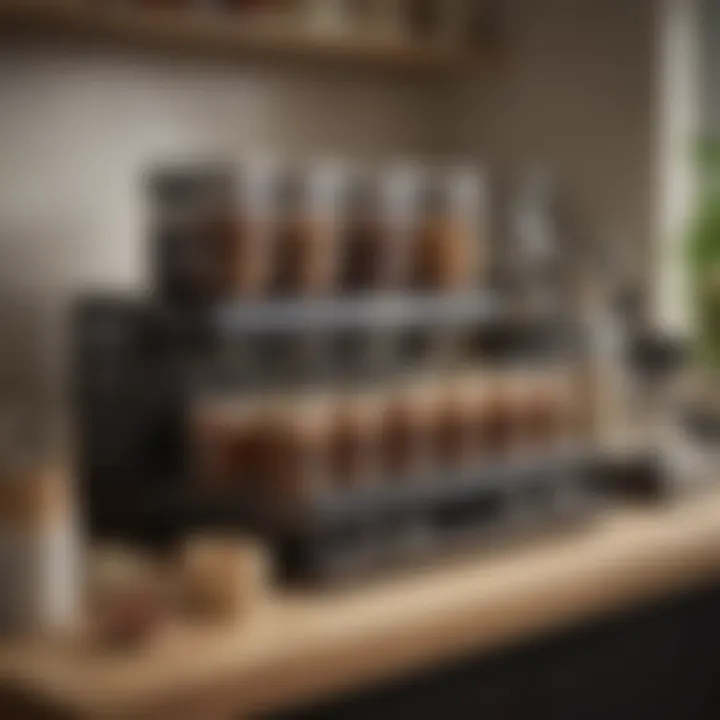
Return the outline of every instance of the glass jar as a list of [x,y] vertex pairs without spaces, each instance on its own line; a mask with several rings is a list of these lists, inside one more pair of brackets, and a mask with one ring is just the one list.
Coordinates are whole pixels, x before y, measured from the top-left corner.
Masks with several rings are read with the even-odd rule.
[[437,437],[437,417],[439,400],[435,385],[429,381],[405,386],[392,393],[385,409],[383,425],[382,446],[383,467],[390,478],[399,480],[421,478],[427,475],[435,466],[434,448],[438,446]]
[[382,432],[383,400],[377,393],[361,392],[340,399],[336,407],[332,436],[332,470],[333,482],[336,487],[355,488],[375,484],[380,478],[380,443]]
[[362,293],[378,289],[383,283],[385,236],[377,188],[371,175],[363,171],[355,171],[350,182],[347,224],[343,227],[341,287],[349,293]]
[[241,167],[237,183],[234,231],[232,241],[232,251],[226,266],[230,293],[238,297],[255,298],[269,294],[275,263],[279,216],[278,199],[278,187],[283,171],[276,162],[268,158],[257,158],[248,161]]
[[384,289],[401,290],[412,286],[414,269],[416,264],[423,218],[422,203],[428,180],[426,175],[420,167],[411,163],[399,163],[386,170],[380,181],[380,190],[382,202],[382,221],[383,241],[379,281]]
[[456,377],[442,383],[441,392],[435,424],[435,434],[436,446],[434,450],[437,466],[443,470],[450,471],[463,470],[472,466],[474,458],[472,437],[473,401],[472,393],[467,379]]
[[298,290],[302,295],[326,295],[335,293],[339,289],[342,242],[347,221],[347,208],[350,174],[343,162],[329,159],[315,164],[308,173],[304,195],[303,232],[297,260]]
[[468,289],[474,284],[485,265],[487,242],[485,235],[486,202],[483,184],[479,175],[471,171],[453,170],[445,177],[437,177],[427,186],[425,194],[423,227],[421,232],[417,282],[420,287],[437,292],[455,292]]
[[511,378],[506,374],[494,370],[487,380],[487,385],[483,392],[477,396],[478,405],[475,417],[475,424],[477,443],[483,458],[490,462],[503,461],[509,457],[515,445],[517,434],[513,404]]
[[334,416],[332,403],[328,397],[317,395],[282,401],[268,418],[266,426],[265,461],[267,469],[266,490],[271,501],[279,508],[294,507],[305,503],[327,491],[332,485],[332,437]]

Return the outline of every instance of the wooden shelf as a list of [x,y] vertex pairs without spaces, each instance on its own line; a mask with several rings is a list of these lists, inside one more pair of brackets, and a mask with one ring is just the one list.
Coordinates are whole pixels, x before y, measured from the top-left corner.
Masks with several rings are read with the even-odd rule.
[[233,59],[278,60],[287,64],[310,61],[328,68],[352,66],[423,73],[449,72],[473,65],[479,61],[478,54],[439,43],[396,40],[355,36],[324,36],[290,28],[275,28],[245,24],[242,19],[199,11],[148,10],[106,6],[92,0],[0,0],[0,30],[5,36],[24,37],[29,35],[58,40],[84,41],[92,44],[160,51],[190,56],[213,55]]

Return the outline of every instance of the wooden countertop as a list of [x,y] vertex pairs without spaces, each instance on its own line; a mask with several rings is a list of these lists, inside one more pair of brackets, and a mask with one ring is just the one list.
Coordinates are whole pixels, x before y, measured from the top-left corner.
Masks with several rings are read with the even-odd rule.
[[0,648],[0,676],[4,689],[16,696],[39,699],[63,717],[100,718],[217,718],[278,708],[350,690],[472,653],[489,650],[558,629],[720,577],[720,492],[665,507],[613,510],[587,527],[522,545],[458,558],[434,567],[357,588],[326,594],[277,597],[243,624],[171,630],[151,647],[123,656],[109,656],[85,646],[43,642]]

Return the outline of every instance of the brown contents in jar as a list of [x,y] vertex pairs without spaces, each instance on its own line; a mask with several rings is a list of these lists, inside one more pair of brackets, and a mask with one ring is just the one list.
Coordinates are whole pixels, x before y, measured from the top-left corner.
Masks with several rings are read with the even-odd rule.
[[311,221],[297,217],[286,219],[279,228],[276,240],[276,272],[273,287],[280,295],[305,296],[315,296],[329,294],[335,289],[337,282],[337,267],[333,228],[329,222]]
[[469,396],[465,385],[459,383],[450,386],[444,394],[438,408],[434,425],[435,451],[436,459],[443,467],[448,469],[465,465],[472,460],[472,408],[467,400]]
[[352,292],[361,292],[380,288],[385,285],[386,246],[385,228],[382,221],[376,188],[372,186],[368,178],[356,179],[350,190],[348,201],[348,220],[343,230],[341,284],[343,289]]
[[307,226],[302,215],[301,203],[303,190],[300,178],[293,175],[286,175],[279,180],[275,191],[277,195],[276,221],[274,226],[272,292],[279,295],[297,295],[302,289],[302,278],[311,259],[308,249],[312,246],[312,239],[309,235]]
[[307,239],[305,230],[298,218],[285,218],[279,225],[274,243],[276,251],[274,274],[272,286],[274,293],[282,296],[299,294],[302,286],[301,277],[304,267],[307,262]]
[[206,412],[207,420],[201,420],[205,440],[196,446],[199,454],[199,469],[201,477],[208,485],[217,488],[253,491],[263,482],[264,476],[263,454],[265,438],[263,434],[264,422],[262,410],[257,405],[232,401],[223,404],[211,405]]
[[479,450],[483,456],[494,459],[505,456],[511,451],[515,439],[516,431],[512,402],[505,387],[495,380],[481,399],[477,414],[476,427],[476,434]]
[[460,224],[453,223],[442,217],[434,217],[426,220],[418,242],[419,249],[417,283],[421,288],[439,291],[458,291],[469,287],[472,283],[474,271],[474,254],[472,240]]
[[538,450],[551,450],[557,444],[561,430],[561,424],[559,399],[550,387],[535,387],[529,394],[526,406],[524,437],[529,446]]
[[218,405],[211,405],[198,411],[192,432],[197,478],[202,485],[214,489],[228,489],[241,483],[251,469],[250,445],[253,426],[246,415],[234,412],[232,408]]
[[376,480],[380,439],[382,428],[382,409],[376,398],[365,397],[348,399],[341,403],[337,409],[332,430],[331,453],[332,476],[335,483],[344,486],[356,486]]
[[338,279],[338,262],[337,231],[330,219],[317,219],[306,223],[305,230],[307,240],[299,264],[299,280],[301,292],[306,295],[326,295],[331,294],[337,289]]
[[231,437],[227,424],[219,414],[208,409],[197,412],[192,424],[191,431],[193,462],[197,483],[210,488],[217,488],[225,486],[231,473],[232,462]]
[[252,220],[249,216],[237,217],[225,245],[227,249],[224,254],[225,261],[221,270],[227,278],[226,283],[229,294],[236,296],[251,298],[262,296],[267,292],[271,270],[272,229],[270,221]]
[[289,409],[276,415],[268,424],[265,458],[268,469],[267,488],[278,502],[291,504],[303,501],[328,486],[330,481],[330,449],[332,417],[327,401],[318,399],[300,401]]
[[434,400],[428,388],[422,387],[406,389],[391,399],[385,411],[382,440],[382,455],[384,471],[392,476],[400,477],[423,472],[427,467],[433,444],[434,417],[437,411]]
[[382,284],[382,264],[384,260],[384,245],[381,227],[376,217],[356,217],[351,222],[345,233],[342,287],[350,292],[359,292],[376,289]]

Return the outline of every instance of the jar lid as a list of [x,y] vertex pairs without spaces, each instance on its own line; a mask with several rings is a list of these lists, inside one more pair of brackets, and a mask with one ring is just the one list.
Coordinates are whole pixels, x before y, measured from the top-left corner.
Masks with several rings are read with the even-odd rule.
[[311,165],[308,171],[307,180],[307,188],[305,194],[310,211],[315,212],[339,214],[348,203],[350,194],[352,173],[349,163],[338,158],[325,158]]
[[456,212],[473,215],[483,214],[487,208],[487,186],[485,177],[480,171],[466,167],[455,167],[447,171],[445,178],[445,189],[446,201],[449,207]]

